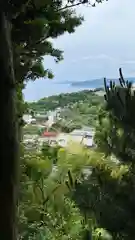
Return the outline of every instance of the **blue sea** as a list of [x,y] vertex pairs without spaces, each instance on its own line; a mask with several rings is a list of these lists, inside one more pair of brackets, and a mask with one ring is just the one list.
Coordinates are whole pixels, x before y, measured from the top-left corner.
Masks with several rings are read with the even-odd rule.
[[[83,90],[87,90],[104,87],[104,82],[103,78],[99,79],[95,79],[86,81],[66,82],[60,83],[60,82],[53,80],[47,80],[45,79],[37,80],[34,82],[32,82],[32,81],[28,83],[24,91],[24,97],[26,101],[36,101],[42,98],[47,97],[53,95],[57,95],[61,93],[66,93],[77,92]],[[135,78],[126,78],[130,81],[134,83],[135,83]],[[119,84],[119,80],[117,79],[111,79],[117,84]],[[109,80],[107,80],[108,85],[109,84]]]
[[42,98],[47,97],[53,95],[57,95],[61,93],[68,93],[75,92],[87,89],[92,89],[91,87],[81,86],[82,87],[73,86],[70,84],[65,84],[55,83],[55,81],[53,80],[48,81],[44,80],[44,82],[37,80],[37,82],[32,82],[28,83],[28,84],[23,92],[24,92],[24,97],[26,101],[36,101]]

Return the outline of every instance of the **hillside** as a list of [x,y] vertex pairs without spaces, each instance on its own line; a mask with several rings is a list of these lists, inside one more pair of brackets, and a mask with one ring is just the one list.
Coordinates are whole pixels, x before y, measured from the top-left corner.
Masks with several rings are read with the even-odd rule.
[[[69,84],[74,87],[89,88],[94,89],[99,88],[103,88],[104,86],[104,78],[99,78],[101,79],[94,79],[82,81],[65,81],[64,84]],[[119,85],[119,79],[107,79],[106,78],[108,85],[110,81],[116,82],[114,83],[117,85]],[[125,78],[130,82],[135,83],[135,77],[128,77],[130,78]]]
[[103,90],[101,95],[101,89],[97,89],[96,91],[88,90],[86,90],[78,92],[63,94],[53,96],[41,99],[39,101],[28,104],[29,108],[30,109],[37,113],[46,113],[51,110],[55,110],[59,108],[59,117],[54,125],[54,127],[58,129],[63,131],[68,132],[76,128],[80,128],[83,126],[92,126],[94,127],[96,122],[99,110],[104,101],[103,92]]
[[85,90],[77,92],[63,94],[55,95],[43,98],[36,102],[34,102],[28,103],[28,108],[33,110],[34,111],[41,112],[45,111],[44,112],[51,110],[55,110],[57,108],[62,108],[66,106],[70,106],[74,104],[79,102],[83,102],[83,103],[87,101],[87,102],[92,103],[96,102],[99,103],[103,100],[103,97],[101,96],[97,96],[100,89],[98,89],[93,91],[91,90]]

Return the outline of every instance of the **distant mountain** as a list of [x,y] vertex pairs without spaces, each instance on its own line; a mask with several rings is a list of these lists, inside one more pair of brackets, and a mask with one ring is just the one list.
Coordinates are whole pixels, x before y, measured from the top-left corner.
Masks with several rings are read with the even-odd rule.
[[95,79],[91,80],[81,81],[72,82],[71,85],[75,87],[80,87],[95,88],[99,88],[104,86],[104,79],[102,78],[100,79]]
[[[67,84],[73,87],[86,88],[100,88],[104,87],[104,79],[102,78],[98,79],[97,79],[82,81],[67,81],[59,83],[57,84]],[[110,80],[115,82],[118,86],[119,84],[119,80],[117,79],[107,79],[108,85],[110,81]],[[135,83],[135,77],[128,77],[130,78],[125,78],[130,82]]]

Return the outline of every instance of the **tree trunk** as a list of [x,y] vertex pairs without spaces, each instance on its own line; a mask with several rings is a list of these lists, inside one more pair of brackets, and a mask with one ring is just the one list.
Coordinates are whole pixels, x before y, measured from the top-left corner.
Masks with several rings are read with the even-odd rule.
[[10,40],[11,27],[7,18],[0,8],[0,70],[0,116],[0,127],[1,131],[0,132],[1,136],[0,147],[0,240],[17,240],[16,223],[16,212],[17,188],[18,176],[17,178],[18,173],[19,157],[18,153],[19,151],[18,133],[17,126],[18,128],[16,109],[16,91],[14,75],[12,52],[11,39]]

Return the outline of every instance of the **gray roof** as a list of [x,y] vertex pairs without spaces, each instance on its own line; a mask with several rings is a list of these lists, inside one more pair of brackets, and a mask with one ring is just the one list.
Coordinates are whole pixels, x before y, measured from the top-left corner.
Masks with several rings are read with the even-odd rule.
[[77,135],[82,136],[86,135],[93,136],[94,135],[94,131],[88,131],[81,129],[77,130],[79,129],[76,129],[70,133],[70,135],[79,136]]

